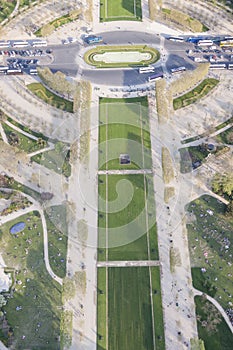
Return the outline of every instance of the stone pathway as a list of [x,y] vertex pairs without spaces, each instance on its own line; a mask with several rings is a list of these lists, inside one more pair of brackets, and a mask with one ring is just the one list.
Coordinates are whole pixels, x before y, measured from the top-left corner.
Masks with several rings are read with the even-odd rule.
[[98,175],[127,175],[144,174],[152,174],[153,172],[153,170],[151,169],[140,169],[136,170],[132,169],[126,169],[124,170],[100,170],[98,171]]
[[160,261],[156,261],[146,260],[144,261],[101,261],[97,262],[97,267],[138,267],[155,266],[160,266]]

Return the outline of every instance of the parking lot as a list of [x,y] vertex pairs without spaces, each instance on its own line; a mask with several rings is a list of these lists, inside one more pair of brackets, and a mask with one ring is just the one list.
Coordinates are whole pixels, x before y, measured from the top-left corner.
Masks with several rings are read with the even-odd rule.
[[[52,51],[53,50],[49,49],[34,48],[32,49],[22,50],[16,49],[4,50],[0,51],[0,55],[2,55],[2,61],[4,65],[1,70],[1,73],[7,73],[7,66],[9,70],[16,70],[31,74],[30,73],[30,69],[36,69],[38,64],[47,64],[52,62],[53,58],[51,55]],[[3,69],[5,66],[5,70]]]

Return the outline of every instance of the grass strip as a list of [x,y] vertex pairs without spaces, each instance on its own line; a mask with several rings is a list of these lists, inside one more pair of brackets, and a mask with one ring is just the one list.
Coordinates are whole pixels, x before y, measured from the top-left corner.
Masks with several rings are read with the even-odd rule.
[[72,102],[61,97],[53,93],[47,89],[40,83],[33,83],[28,85],[27,84],[28,89],[35,94],[35,95],[46,103],[51,105],[52,106],[63,110],[68,112],[73,113],[73,102]]
[[97,326],[97,350],[100,350],[107,349],[106,338],[106,308],[107,310],[106,301],[106,268],[98,268],[97,273]]
[[185,94],[173,100],[173,106],[175,110],[185,107],[193,103],[202,98],[206,95],[212,90],[213,90],[215,86],[219,83],[219,80],[212,78],[208,78],[204,80],[203,80],[199,85],[192,90]]
[[141,0],[130,0],[126,1],[116,0],[100,0],[100,22],[115,21],[123,20],[130,21],[141,21],[142,19],[142,15]]
[[[159,60],[160,56],[159,51],[146,45],[133,45],[127,46],[123,45],[125,46],[99,46],[89,50],[84,54],[84,59],[87,64],[92,65],[99,68],[108,68],[113,67],[111,68],[123,67],[146,66],[150,64],[154,63]],[[149,53],[151,57],[147,60],[142,60],[139,62],[112,62],[96,61],[94,60],[94,56],[98,54],[98,55],[103,54],[109,52],[126,52],[124,53],[131,52],[135,52],[133,51],[137,51],[141,53]]]
[[153,305],[154,313],[155,338],[155,340],[156,350],[165,350],[165,344],[164,327],[163,319],[162,298],[161,292],[160,275],[160,268],[158,267],[151,267],[152,292]]

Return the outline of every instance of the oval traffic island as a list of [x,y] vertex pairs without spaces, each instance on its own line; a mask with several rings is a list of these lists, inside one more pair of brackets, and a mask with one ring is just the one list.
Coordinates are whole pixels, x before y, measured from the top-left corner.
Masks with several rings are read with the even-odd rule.
[[159,60],[160,56],[159,51],[153,48],[149,47],[145,45],[133,45],[129,46],[99,46],[87,51],[84,56],[84,59],[87,64],[94,66],[98,68],[114,68],[123,67],[142,66],[146,66],[150,64],[154,63]]

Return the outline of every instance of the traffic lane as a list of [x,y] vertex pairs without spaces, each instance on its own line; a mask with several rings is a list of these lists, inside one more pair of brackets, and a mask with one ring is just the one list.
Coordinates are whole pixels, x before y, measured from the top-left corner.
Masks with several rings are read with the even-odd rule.
[[54,61],[53,59],[54,64],[59,64],[62,66],[68,64],[73,64],[77,65],[76,60],[78,53],[80,49],[80,45],[76,45],[68,46],[63,45],[59,47],[51,47],[53,51],[53,55]]
[[167,51],[181,51],[185,52],[187,50],[194,49],[194,44],[186,42],[174,42],[166,39],[164,42],[164,46]]
[[72,77],[76,77],[78,73],[78,68],[77,64],[75,65],[71,63],[67,64],[63,64],[62,66],[59,64],[45,65],[54,73],[56,73],[58,71],[63,73],[68,76]]
[[[85,44],[81,45],[77,43],[72,44],[68,45],[54,45],[49,47],[53,50],[54,64],[60,64],[61,69],[66,69],[66,64],[72,64],[77,65],[76,59],[79,54],[80,49],[83,47],[90,47],[90,49],[96,46],[103,45],[103,43],[107,45],[116,45],[125,44],[129,45],[138,44],[155,45],[159,46],[160,42],[160,37],[155,34],[128,31],[123,33],[121,32],[113,32],[99,33],[98,35],[103,36],[103,42],[95,45],[89,45]],[[194,45],[187,43],[179,43],[169,42],[168,44],[167,51],[179,51],[185,55],[185,51]]]
[[155,45],[159,45],[160,43],[160,36],[156,34],[147,33],[139,32],[127,31],[121,32],[123,31],[116,32],[118,31],[115,31],[111,32],[104,32],[96,34],[97,35],[102,37],[103,38],[103,42],[109,45],[118,44],[144,44],[151,45],[149,44]]
[[152,74],[153,73],[147,74],[140,74],[138,73],[138,69],[122,70],[115,69],[110,69],[108,70],[83,70],[82,73],[82,77],[85,79],[89,80],[93,83],[105,85],[116,86],[130,86],[144,84],[147,82],[148,76]]
[[177,68],[181,66],[183,66],[188,70],[194,70],[197,66],[198,65],[193,62],[195,61],[192,61],[186,57],[173,53],[168,55],[166,63],[166,68],[169,72],[172,68]]

